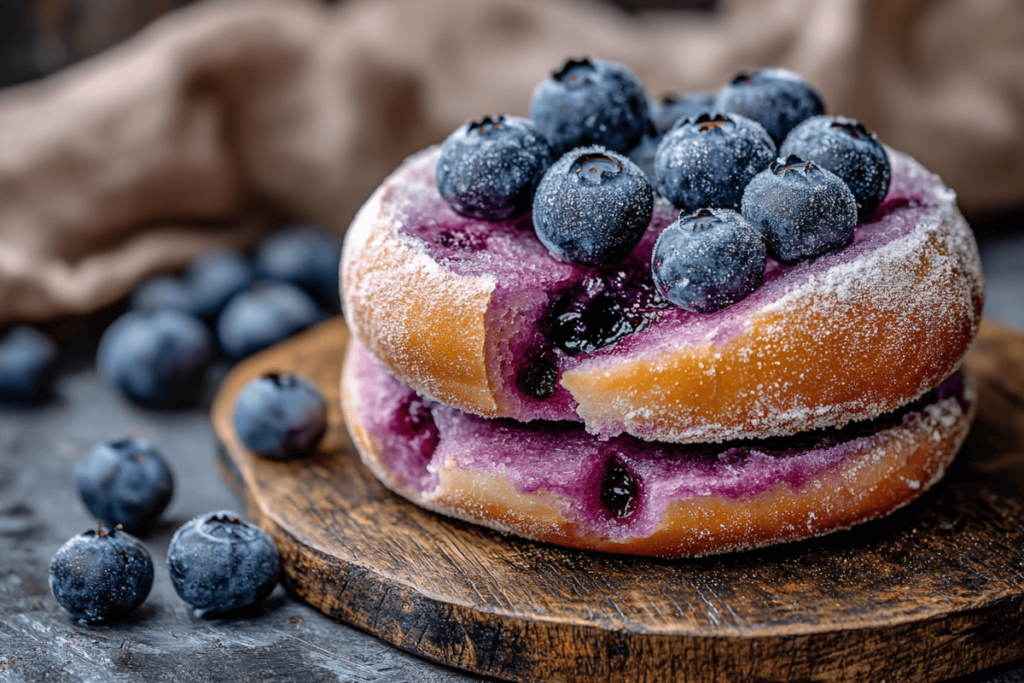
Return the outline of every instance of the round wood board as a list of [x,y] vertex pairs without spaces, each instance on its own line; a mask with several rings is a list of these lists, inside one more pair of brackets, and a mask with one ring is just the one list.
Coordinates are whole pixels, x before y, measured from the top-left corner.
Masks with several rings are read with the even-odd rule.
[[[1024,657],[1024,337],[1008,329],[985,323],[968,361],[980,385],[978,418],[965,446],[942,482],[914,503],[888,517],[819,539],[697,560],[650,560],[579,551],[511,537],[425,511],[384,489],[362,465],[345,429],[339,407],[340,365],[349,333],[340,317],[243,362],[224,381],[213,406],[212,421],[222,444],[222,472],[245,502],[249,517],[273,536],[282,554],[286,585],[313,606],[415,654],[478,673],[516,681],[939,681]],[[230,425],[235,397],[250,379],[269,371],[295,371],[315,380],[330,406],[330,427],[317,455],[289,464],[258,459],[241,446]]]

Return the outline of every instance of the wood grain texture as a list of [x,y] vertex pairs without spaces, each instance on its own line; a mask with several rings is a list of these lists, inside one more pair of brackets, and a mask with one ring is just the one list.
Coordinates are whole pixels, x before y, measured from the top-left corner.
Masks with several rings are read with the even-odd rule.
[[[589,553],[513,538],[429,513],[390,493],[362,467],[344,428],[338,406],[341,357],[349,335],[338,318],[240,364],[224,382],[213,407],[213,426],[223,444],[223,472],[245,500],[249,516],[275,537],[284,559],[287,586],[314,606],[415,654],[476,672],[516,681],[939,681],[1024,656],[1024,336],[986,323],[968,360],[979,381],[979,416],[966,446],[942,482],[909,507],[887,518],[821,539],[699,560],[664,561]],[[245,383],[266,371],[298,371],[316,381],[331,407],[330,427],[319,453],[303,461],[283,463],[258,460],[240,445],[230,426],[234,400]]]

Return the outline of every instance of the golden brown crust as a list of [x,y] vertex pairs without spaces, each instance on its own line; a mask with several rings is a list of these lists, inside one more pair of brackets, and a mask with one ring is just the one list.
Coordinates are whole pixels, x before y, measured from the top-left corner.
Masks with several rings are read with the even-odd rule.
[[[932,177],[942,202],[911,234],[853,264],[847,264],[810,279],[748,319],[742,329],[722,342],[668,344],[657,353],[628,358],[594,357],[563,373],[560,380],[577,404],[576,411],[592,432],[609,435],[625,431],[648,440],[685,443],[794,433],[876,416],[909,402],[952,373],[975,337],[982,310],[983,288],[976,245],[951,193]],[[494,283],[486,277],[458,276],[396,236],[388,194],[403,182],[403,166],[369,200],[349,230],[344,255],[343,301],[354,335],[401,380],[426,396],[473,414],[523,419],[514,387],[503,386],[495,361],[502,331],[494,328],[501,316],[491,312]],[[929,176],[921,166],[904,155],[892,153],[911,175]],[[406,163],[420,164],[429,152]]]
[[964,397],[966,410],[951,397],[923,409],[923,417],[912,427],[887,430],[839,466],[817,475],[798,488],[782,482],[760,493],[733,498],[717,495],[678,499],[670,503],[653,533],[644,537],[614,538],[593,535],[562,516],[560,495],[545,490],[524,494],[503,476],[459,468],[453,461],[434,462],[440,480],[436,489],[428,493],[404,488],[382,464],[377,441],[362,425],[357,408],[360,389],[349,353],[342,381],[342,408],[347,425],[365,464],[387,487],[415,503],[434,511],[509,533],[566,546],[618,553],[666,557],[698,556],[741,550],[818,536],[884,515],[912,501],[941,478],[966,436],[975,408],[975,391],[968,375]]

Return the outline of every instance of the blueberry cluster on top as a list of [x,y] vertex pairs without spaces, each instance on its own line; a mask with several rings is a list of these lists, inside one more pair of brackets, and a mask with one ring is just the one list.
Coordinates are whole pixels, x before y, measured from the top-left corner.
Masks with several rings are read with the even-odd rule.
[[651,217],[655,191],[681,210],[679,219],[664,231],[652,256],[652,278],[660,295],[689,311],[709,314],[737,302],[761,285],[768,256],[788,266],[840,249],[851,241],[856,222],[878,208],[887,193],[891,174],[888,156],[876,137],[854,120],[826,115],[822,98],[810,84],[795,73],[777,68],[741,73],[715,93],[696,91],[650,101],[633,72],[611,61],[572,58],[536,87],[530,109],[532,122],[503,116],[465,125],[447,139],[437,169],[438,189],[455,211],[482,220],[503,220],[526,211],[525,197],[532,197],[532,220],[538,238],[556,258],[589,266],[621,263],[642,239]]

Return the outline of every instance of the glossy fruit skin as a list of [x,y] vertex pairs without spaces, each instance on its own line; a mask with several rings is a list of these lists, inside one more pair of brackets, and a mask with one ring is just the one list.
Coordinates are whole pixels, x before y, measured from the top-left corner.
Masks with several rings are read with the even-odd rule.
[[255,261],[259,274],[266,279],[288,282],[301,288],[314,299],[317,304],[328,311],[338,311],[340,307],[339,278],[339,267],[342,244],[338,237],[310,226],[296,225],[276,232],[267,237],[258,248]]
[[590,265],[613,264],[622,261],[637,245],[645,232],[653,212],[653,192],[643,172],[633,163],[623,156],[599,146],[575,149],[566,154],[550,168],[541,181],[534,200],[533,221],[537,236],[553,255],[565,261]]
[[205,325],[195,317],[180,311],[165,309],[154,311],[129,311],[116,320],[102,335],[97,354],[97,366],[100,373],[109,383],[117,387],[128,397],[141,404],[162,407],[172,407],[194,403],[203,387],[206,369],[212,354],[211,337]]
[[245,357],[285,339],[309,327],[322,319],[323,314],[313,301],[304,291],[293,285],[281,282],[260,281],[234,296],[219,316],[217,326],[218,338],[222,348],[227,355],[236,359]]
[[247,448],[262,457],[278,460],[292,459],[310,454],[326,431],[327,423],[326,404],[321,394],[311,382],[297,375],[285,373],[274,373],[255,379],[245,386],[237,398],[233,418],[236,433]]
[[629,70],[621,64],[602,60],[585,58],[580,60],[569,60],[549,78],[541,82],[534,91],[530,109],[531,119],[550,144],[554,156],[558,157],[575,147],[599,145],[623,154],[636,146],[648,126],[648,101],[641,81]]
[[665,134],[679,121],[689,118],[695,118],[701,114],[716,112],[714,105],[716,94],[708,91],[691,91],[677,94],[670,94],[650,101],[649,105],[650,119],[658,136]]
[[811,161],[840,177],[850,188],[858,204],[860,217],[870,213],[881,204],[887,194],[891,180],[891,165],[884,148],[873,133],[868,132],[858,121],[838,116],[817,116],[804,121],[790,132],[780,149],[780,157],[792,155]]
[[792,129],[806,119],[826,113],[819,93],[805,80],[796,73],[783,69],[759,69],[748,74],[744,73],[739,74],[719,91],[715,103],[715,110],[736,113],[756,121],[762,125],[777,145],[781,144]]
[[17,402],[29,402],[41,400],[51,393],[58,357],[58,351],[55,343],[46,335],[32,327],[19,325],[7,330],[0,339],[0,401]]
[[775,145],[759,123],[738,115],[717,113],[679,121],[664,137],[658,147],[655,158],[655,174],[658,191],[678,208],[688,214],[703,208],[721,208],[738,209],[747,183],[758,173],[767,168],[776,155]]
[[99,443],[77,462],[75,470],[76,489],[89,512],[110,529],[120,525],[129,531],[143,530],[152,527],[173,496],[173,477],[165,459],[147,442],[132,437],[118,440]]
[[811,162],[805,162],[794,155],[772,163],[769,169],[756,176],[748,186],[743,198],[742,213],[764,237],[770,256],[783,263],[790,265],[840,249],[851,241],[857,220],[857,204],[850,189],[839,177]]
[[122,618],[143,603],[152,588],[154,577],[153,563],[147,550],[136,538],[122,530],[115,529],[106,534],[91,530],[74,537],[65,543],[52,558],[49,570],[49,586],[58,603],[72,618],[93,621]]
[[550,146],[530,120],[510,116],[496,116],[465,124],[452,133],[445,142],[436,169],[438,190],[447,203],[459,214],[485,221],[504,221],[523,214],[531,208],[534,192],[543,174],[553,162]]
[[652,274],[656,287],[665,298],[685,310],[705,314],[721,310],[746,297],[761,285],[765,271],[767,254],[763,239],[756,229],[738,213],[724,209],[704,209],[688,216],[682,215],[661,233],[652,253]]
[[247,259],[237,253],[229,251],[214,251],[201,256],[191,262],[185,272],[185,279],[191,291],[193,314],[205,320],[214,320],[221,310],[234,295],[248,286],[255,280],[255,271]]
[[236,512],[221,510],[200,515],[181,526],[175,533],[170,543],[167,562],[172,583],[179,596],[194,608],[213,613],[231,611],[257,604],[269,595],[277,584],[280,574],[280,559],[274,541],[260,529],[247,523]]

